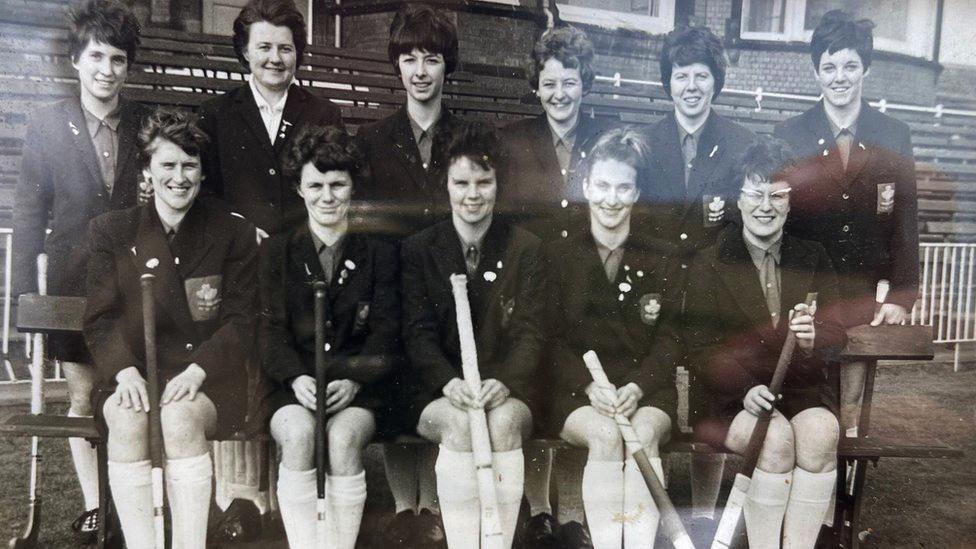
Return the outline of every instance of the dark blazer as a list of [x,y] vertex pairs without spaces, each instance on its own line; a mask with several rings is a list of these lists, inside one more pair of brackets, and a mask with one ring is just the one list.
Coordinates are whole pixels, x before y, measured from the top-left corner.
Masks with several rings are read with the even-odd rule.
[[563,237],[563,230],[567,234],[587,229],[585,224],[578,222],[586,210],[586,202],[582,195],[583,174],[578,171],[582,160],[602,133],[614,127],[609,121],[599,118],[592,118],[581,113],[569,167],[565,178],[561,171],[553,144],[551,130],[545,114],[517,121],[505,127],[499,132],[506,150],[505,161],[500,171],[502,186],[499,192],[499,204],[500,212],[521,222],[522,226],[545,241]]
[[696,158],[686,187],[684,177],[684,165],[677,121],[673,113],[644,130],[650,150],[650,158],[647,168],[640,181],[641,203],[647,207],[650,216],[648,227],[654,237],[670,243],[675,247],[669,278],[676,288],[684,288],[688,266],[698,251],[712,244],[721,228],[736,216],[735,205],[742,182],[734,180],[735,167],[742,154],[755,138],[751,131],[713,111],[709,115],[699,139]]
[[[399,261],[394,245],[367,236],[351,233],[345,237],[342,256],[327,291],[326,319],[324,326],[330,379],[351,379],[366,386],[385,376],[393,366],[400,351]],[[277,385],[276,390],[292,394],[290,383],[297,375],[315,375],[315,328],[313,283],[325,277],[308,226],[304,225],[290,233],[274,236],[262,247],[259,278],[261,290],[260,332],[261,362],[266,373]]]
[[661,246],[645,236],[632,233],[624,245],[624,255],[614,282],[608,282],[593,236],[588,232],[548,244],[546,251],[546,261],[550,287],[547,303],[547,322],[556,390],[548,393],[555,402],[554,419],[561,423],[572,410],[589,402],[584,390],[593,381],[581,357],[588,350],[596,351],[610,381],[618,387],[634,381],[646,395],[642,402],[660,408],[674,417],[676,398],[674,363],[678,351],[676,342],[660,329],[674,316],[675,310],[662,300],[668,282],[664,279],[666,257]]
[[[103,215],[92,222],[87,242],[92,252],[88,276],[88,295],[84,326],[84,334],[99,374],[99,389],[103,394],[114,390],[116,373],[134,365],[145,375],[142,303],[140,277],[149,272],[156,276],[154,288],[158,357],[162,385],[192,363],[198,364],[207,374],[202,390],[217,405],[221,426],[233,431],[242,418],[247,399],[245,367],[251,348],[257,288],[257,252],[253,225],[226,212],[223,207],[198,199],[184,218],[172,243],[168,243],[154,206],[150,204]],[[207,297],[205,284],[216,290],[219,305],[216,311],[207,312],[201,305],[214,298]]]
[[731,224],[720,233],[715,245],[705,249],[697,256],[690,271],[685,312],[685,337],[693,376],[707,389],[706,412],[712,415],[734,415],[741,407],[741,400],[749,389],[760,384],[769,384],[788,331],[788,313],[795,305],[804,302],[808,292],[818,292],[815,320],[816,337],[814,354],[808,356],[798,349],[789,367],[784,386],[784,399],[795,398],[819,403],[821,393],[827,389],[826,368],[847,341],[837,306],[839,302],[837,278],[823,246],[785,234],[781,249],[781,321],[773,328],[757,270],[746,247],[741,225]]
[[[131,207],[137,203],[138,183],[142,176],[137,156],[137,134],[150,109],[142,104],[125,100],[121,100],[116,177],[111,197],[106,193],[94,147],[90,138],[79,97],[72,97],[39,109],[31,116],[24,144],[20,178],[17,185],[13,221],[13,246],[16,256],[13,262],[13,295],[37,291],[36,256],[43,251],[48,254],[48,290],[51,295],[84,295],[86,253],[83,245],[89,222],[95,217],[110,210]],[[45,237],[45,231],[49,226],[52,232]]]
[[442,156],[446,142],[455,130],[463,121],[444,108],[440,118],[433,126],[431,163],[427,170],[423,168],[420,152],[413,135],[406,107],[401,107],[398,111],[385,118],[360,128],[356,136],[357,142],[366,155],[370,173],[369,181],[356,187],[356,199],[380,205],[391,205],[395,207],[398,226],[389,231],[401,237],[415,232],[446,216],[448,201],[446,186],[446,161]]
[[855,304],[846,316],[845,322],[852,325],[868,322],[873,316],[875,287],[879,279],[888,279],[892,286],[887,301],[901,305],[910,311],[917,296],[919,272],[916,181],[913,151],[908,125],[870,107],[865,101],[862,106],[848,164],[845,172],[822,102],[807,111],[776,126],[775,135],[791,144],[801,161],[801,167],[791,193],[791,211],[787,223],[788,230],[799,237],[820,242],[826,249],[842,281],[840,289],[841,296]]
[[[504,383],[516,398],[524,398],[538,363],[542,339],[540,323],[543,306],[543,282],[538,238],[525,231],[495,220],[485,235],[478,270],[468,281],[468,292],[476,337],[480,373],[483,379],[495,378]],[[460,239],[451,220],[439,223],[403,241],[401,252],[404,334],[405,349],[420,386],[417,411],[440,395],[444,385],[453,378],[462,376],[459,340],[454,300],[450,280],[452,274],[466,272]]]
[[296,85],[291,85],[274,145],[270,141],[249,84],[245,83],[221,96],[207,101],[200,108],[200,124],[213,141],[204,156],[205,179],[204,190],[221,198],[236,212],[270,234],[296,227],[306,219],[306,213],[302,200],[282,172],[280,157],[303,125],[325,126],[330,125],[342,126],[341,111],[336,105]]

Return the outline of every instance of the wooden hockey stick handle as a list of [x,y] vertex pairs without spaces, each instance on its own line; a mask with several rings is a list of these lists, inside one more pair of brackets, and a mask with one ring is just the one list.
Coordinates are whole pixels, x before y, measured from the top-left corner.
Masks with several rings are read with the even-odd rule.
[[[695,548],[671,500],[651,464],[642,444],[628,418],[622,414],[615,414],[614,418],[627,448],[627,453],[634,458],[652,497],[660,512],[662,531],[677,549]],[[616,388],[609,380],[596,353],[591,350],[582,355],[585,365],[596,385],[609,397],[615,400],[617,395]]]
[[327,366],[325,333],[327,286],[324,281],[316,281],[313,286],[314,300],[315,346],[315,384],[316,388],[315,431],[315,454],[317,499],[316,504],[316,528],[319,545],[324,545],[326,533],[326,479],[328,468],[327,418],[326,407],[328,381],[327,376]]
[[142,293],[142,301],[147,389],[149,404],[149,445],[152,481],[153,515],[155,534],[155,548],[165,549],[164,510],[163,453],[163,439],[161,427],[160,404],[160,385],[156,336],[155,304],[153,290],[155,275],[148,273],[142,275],[140,281]]
[[[470,409],[466,410],[469,418],[473,457],[477,476],[481,509],[481,524],[484,549],[502,549],[504,545],[504,538],[501,528],[499,509],[492,465],[491,445],[486,414],[483,409]],[[456,314],[461,352],[463,379],[474,395],[481,394],[481,378],[478,368],[477,353],[470,307],[467,292],[467,277],[462,274],[452,274],[450,280],[456,308]]]

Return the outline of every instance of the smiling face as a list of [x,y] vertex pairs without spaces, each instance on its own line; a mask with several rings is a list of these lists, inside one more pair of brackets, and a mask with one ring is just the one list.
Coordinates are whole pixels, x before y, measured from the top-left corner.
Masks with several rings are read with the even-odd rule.
[[455,218],[471,225],[476,225],[490,220],[497,195],[497,183],[494,169],[485,169],[465,156],[452,159],[448,169],[447,178],[448,190],[452,211]]
[[245,54],[252,76],[258,86],[268,90],[279,92],[285,91],[294,78],[297,62],[297,52],[291,30],[284,26],[277,26],[265,21],[258,21],[251,25],[248,32],[248,41]]
[[199,192],[202,178],[201,163],[198,155],[189,155],[178,145],[170,141],[157,137],[148,148],[152,151],[148,167],[143,170],[144,177],[152,183],[156,208],[161,214],[177,215],[188,212]]
[[117,98],[127,76],[128,69],[127,56],[125,51],[116,47],[91,39],[71,65],[77,70],[83,97],[106,103],[113,101]]
[[545,111],[550,123],[565,124],[573,126],[577,120],[583,95],[582,79],[578,68],[566,68],[557,58],[550,58],[544,64],[539,74],[537,95]]
[[589,204],[590,218],[607,230],[613,230],[623,226],[630,218],[633,207],[639,196],[639,192],[636,187],[637,171],[633,166],[613,158],[599,159],[592,165],[589,175],[584,182],[584,195]]
[[698,62],[683,66],[674,65],[670,80],[670,86],[671,96],[677,113],[690,121],[696,121],[704,119],[708,115],[714,94],[715,80],[711,70],[706,64]]
[[738,201],[738,207],[741,213],[744,230],[752,235],[760,242],[775,242],[780,236],[790,210],[789,196],[790,188],[789,184],[784,181],[769,182],[754,176],[745,179]]
[[322,228],[334,229],[340,228],[347,223],[350,202],[352,194],[353,182],[349,172],[344,170],[330,170],[324,173],[318,170],[313,163],[309,162],[303,166],[300,177],[300,182],[297,192],[304,200],[310,222]]
[[398,66],[402,84],[407,93],[410,100],[421,104],[425,104],[440,100],[446,71],[446,66],[443,55],[431,53],[416,48],[409,53],[400,54],[398,58]]
[[823,94],[825,101],[836,107],[841,108],[860,103],[864,78],[868,72],[865,68],[859,54],[852,47],[836,51],[832,54],[825,50],[821,57],[820,62],[815,72],[815,76]]

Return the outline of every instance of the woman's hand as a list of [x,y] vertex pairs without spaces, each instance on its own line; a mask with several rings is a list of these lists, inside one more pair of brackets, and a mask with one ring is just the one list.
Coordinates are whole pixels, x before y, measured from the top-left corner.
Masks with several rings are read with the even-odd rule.
[[815,333],[814,317],[815,309],[804,304],[797,304],[790,313],[790,321],[789,328],[796,336],[797,340],[797,344],[803,351],[811,351],[814,347],[816,332]]
[[128,409],[142,410],[148,413],[150,406],[146,382],[136,366],[131,366],[122,370],[116,375],[117,387],[113,397],[117,400],[118,405]]
[[199,365],[192,363],[182,372],[170,380],[166,386],[161,397],[161,405],[179,401],[185,397],[190,401],[194,400],[206,377],[206,373]]
[[609,417],[613,417],[616,412],[616,397],[611,395],[612,392],[605,386],[598,385],[594,380],[586,387],[585,391],[590,401],[590,405],[600,413]]
[[496,379],[488,379],[482,381],[481,392],[479,400],[480,406],[487,410],[490,410],[502,404],[510,396],[510,391],[503,383]]
[[629,418],[636,412],[640,401],[643,396],[643,391],[635,383],[631,382],[619,388],[617,392],[615,407],[617,413],[622,414],[626,417]]
[[358,382],[347,379],[342,379],[329,382],[327,386],[326,399],[326,414],[332,414],[342,410],[352,402],[362,387]]
[[480,403],[463,379],[459,378],[453,378],[446,384],[442,390],[443,395],[448,399],[451,404],[460,409],[475,408],[480,408]]
[[316,407],[316,383],[314,377],[307,375],[300,375],[293,379],[291,386],[296,398],[302,406],[310,410],[314,411]]
[[759,416],[765,411],[771,411],[777,399],[765,385],[757,385],[748,391],[743,400],[743,405],[744,409],[755,416]]

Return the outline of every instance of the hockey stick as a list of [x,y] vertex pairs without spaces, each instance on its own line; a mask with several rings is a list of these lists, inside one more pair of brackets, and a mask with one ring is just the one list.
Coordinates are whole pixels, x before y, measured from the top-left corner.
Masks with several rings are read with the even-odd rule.
[[326,399],[328,382],[326,377],[327,367],[325,343],[326,301],[326,284],[320,280],[314,283],[315,357],[316,406],[315,415],[316,424],[315,439],[316,481],[317,494],[316,513],[316,529],[317,547],[324,547],[327,536],[326,513],[326,495],[325,491],[328,462]]
[[155,305],[153,291],[155,276],[149,273],[141,275],[141,284],[147,384],[149,404],[149,445],[151,468],[155,549],[165,549],[164,509],[163,442],[160,411],[160,393],[156,334]]

